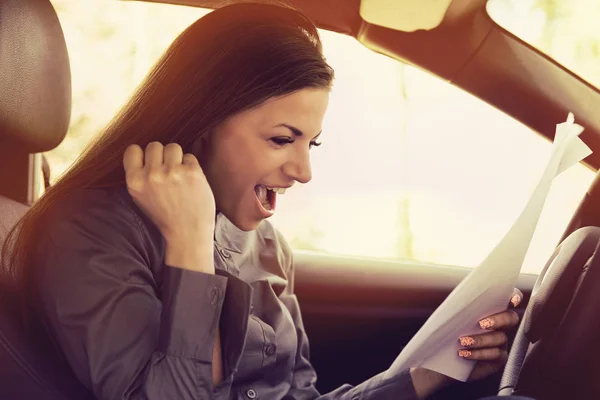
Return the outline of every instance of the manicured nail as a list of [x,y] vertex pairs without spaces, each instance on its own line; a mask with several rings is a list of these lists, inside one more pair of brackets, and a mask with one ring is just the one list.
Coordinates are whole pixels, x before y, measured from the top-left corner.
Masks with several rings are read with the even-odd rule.
[[470,337],[460,337],[459,340],[462,347],[469,347],[474,345],[475,343],[475,342],[474,338]]
[[493,319],[489,318],[486,318],[480,321],[479,320],[480,327],[483,329],[488,329],[492,328],[495,324],[495,322]]
[[516,307],[520,304],[521,300],[520,296],[517,294],[516,294],[511,298],[511,302],[514,307]]
[[461,357],[465,358],[469,358],[472,354],[473,353],[469,350],[459,350],[458,355]]

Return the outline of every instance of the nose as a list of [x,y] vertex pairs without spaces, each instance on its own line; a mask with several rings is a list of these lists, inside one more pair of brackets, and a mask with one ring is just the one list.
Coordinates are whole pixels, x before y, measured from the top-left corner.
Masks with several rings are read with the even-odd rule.
[[300,151],[296,152],[294,158],[286,162],[283,166],[283,171],[285,175],[294,180],[300,183],[304,184],[309,182],[312,178],[312,173],[309,153],[308,149],[305,151]]

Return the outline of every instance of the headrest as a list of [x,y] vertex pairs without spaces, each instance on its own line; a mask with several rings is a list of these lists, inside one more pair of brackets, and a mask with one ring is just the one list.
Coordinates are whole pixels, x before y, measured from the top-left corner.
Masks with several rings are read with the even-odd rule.
[[51,150],[62,142],[69,126],[71,105],[71,77],[68,56],[64,36],[57,16],[49,0],[0,0],[0,147],[16,146],[21,150],[31,153]]

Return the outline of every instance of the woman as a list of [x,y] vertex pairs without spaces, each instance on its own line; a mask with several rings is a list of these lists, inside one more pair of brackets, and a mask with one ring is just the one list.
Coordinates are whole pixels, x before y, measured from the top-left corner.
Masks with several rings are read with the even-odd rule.
[[[13,266],[20,272],[26,302],[80,381],[100,399],[221,399],[232,398],[293,399],[405,399],[424,398],[449,382],[444,376],[417,368],[386,381],[377,375],[357,387],[346,385],[321,397],[315,388],[316,375],[309,361],[307,340],[293,288],[293,266],[290,249],[279,233],[265,220],[275,212],[277,195],[296,182],[307,183],[311,178],[309,150],[318,144],[334,73],[324,60],[317,31],[307,19],[293,10],[264,5],[238,4],[214,11],[193,24],[173,43],[128,104],[102,135],[55,186],[31,209],[14,235]],[[483,361],[473,374],[485,377],[502,365],[506,338],[502,331],[490,329],[487,334],[461,340],[471,349],[460,355]],[[516,324],[516,314],[506,312],[487,319],[488,328],[505,328]]]

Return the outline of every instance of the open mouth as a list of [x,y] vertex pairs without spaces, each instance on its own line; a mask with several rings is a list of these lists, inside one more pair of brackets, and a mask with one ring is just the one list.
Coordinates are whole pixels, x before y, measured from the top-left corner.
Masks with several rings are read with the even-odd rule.
[[276,200],[277,194],[284,194],[286,189],[284,188],[274,188],[268,187],[264,185],[256,185],[254,188],[255,193],[259,203],[264,211],[271,213],[275,212]]

